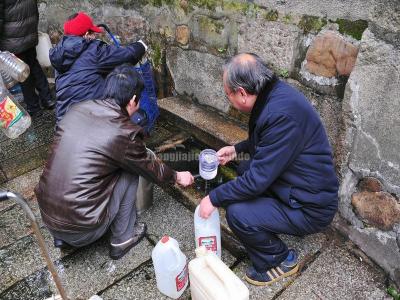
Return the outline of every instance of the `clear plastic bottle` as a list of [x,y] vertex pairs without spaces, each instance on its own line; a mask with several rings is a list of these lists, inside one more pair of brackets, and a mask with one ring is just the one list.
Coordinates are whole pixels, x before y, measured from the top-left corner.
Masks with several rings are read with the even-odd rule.
[[6,88],[9,89],[10,89],[15,86],[15,85],[19,82],[13,78],[12,78],[10,74],[1,69],[0,72],[0,74],[2,78]]
[[8,138],[15,139],[29,128],[31,124],[31,119],[29,115],[23,108],[13,97],[8,91],[5,86],[2,79],[0,77],[0,129]]
[[30,73],[30,70],[28,65],[20,59],[13,54],[7,51],[2,51],[4,52],[0,52],[0,69],[11,76],[13,78],[19,82],[24,82],[28,77]]

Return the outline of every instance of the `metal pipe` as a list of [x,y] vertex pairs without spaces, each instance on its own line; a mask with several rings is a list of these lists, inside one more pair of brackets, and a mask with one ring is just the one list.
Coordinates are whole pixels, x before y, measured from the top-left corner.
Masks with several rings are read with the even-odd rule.
[[22,196],[17,193],[10,192],[6,191],[0,191],[0,202],[8,199],[12,199],[16,201],[22,208],[30,221],[33,229],[36,235],[42,255],[44,258],[58,290],[63,300],[68,300],[66,293],[61,283],[61,281],[54,265],[49,255],[47,247],[44,240],[43,236],[40,231],[38,223],[35,216],[26,201]]

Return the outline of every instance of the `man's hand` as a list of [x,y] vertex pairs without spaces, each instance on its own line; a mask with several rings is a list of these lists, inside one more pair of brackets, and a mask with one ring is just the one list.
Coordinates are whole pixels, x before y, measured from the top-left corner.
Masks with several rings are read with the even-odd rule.
[[224,165],[230,161],[234,160],[236,157],[237,156],[236,151],[234,146],[227,146],[222,148],[217,152],[219,163],[222,165]]
[[216,207],[213,206],[210,199],[208,195],[202,199],[200,203],[200,207],[199,211],[200,217],[204,218],[205,219],[209,218],[210,216],[216,208]]
[[184,187],[186,187],[194,183],[194,178],[190,172],[186,171],[183,172],[177,172],[176,175],[176,183]]

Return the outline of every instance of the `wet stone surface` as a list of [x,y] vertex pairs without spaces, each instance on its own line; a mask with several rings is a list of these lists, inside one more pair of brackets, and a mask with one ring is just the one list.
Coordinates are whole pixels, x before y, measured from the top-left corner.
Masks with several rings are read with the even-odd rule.
[[278,299],[302,299],[306,300],[333,299],[392,299],[385,293],[384,276],[363,262],[352,255],[341,246],[332,243],[314,262]]
[[54,111],[44,111],[42,116],[33,119],[31,127],[24,133],[16,139],[9,139],[0,133],[0,163],[2,172],[6,177],[5,179],[9,180],[37,168],[43,164],[47,156],[50,145],[53,139],[55,120]]
[[[298,253],[300,261],[300,267],[304,264],[306,260],[310,260],[314,256],[322,249],[327,240],[326,236],[322,233],[305,236],[304,238],[284,235],[281,236],[282,240],[287,244],[289,248],[294,248]],[[250,293],[250,299],[274,299],[278,294],[295,280],[296,280],[296,274],[271,285],[263,287],[258,287],[251,285],[246,282],[245,283],[249,289]],[[250,264],[250,260],[246,259],[233,269],[235,273],[239,278],[243,279],[247,268]]]
[[[168,235],[177,240],[181,249],[185,254],[189,261],[195,257],[194,223],[193,218],[193,213],[175,200],[158,187],[155,187],[154,192],[154,198],[155,202],[153,206],[140,217],[140,220],[146,222],[148,226],[148,237],[156,244],[164,235]],[[234,263],[235,259],[227,250],[222,249],[222,260],[229,266]]]
[[[31,224],[24,211],[20,206],[16,205],[10,209],[2,212],[0,212],[0,249],[9,245],[21,238],[28,235],[32,234]],[[36,201],[29,201],[29,204],[33,212],[40,222],[39,221],[39,226],[43,225],[40,218],[40,214],[38,206]]]
[[[9,288],[16,283],[33,273],[45,267],[45,263],[40,252],[37,241],[34,235],[30,235],[16,241],[16,242],[11,245],[0,249],[0,274],[3,274],[0,277],[0,300],[1,298],[2,292]],[[42,229],[43,234],[52,259],[56,260],[60,258],[64,255],[57,249],[52,246],[53,240],[48,231]]]

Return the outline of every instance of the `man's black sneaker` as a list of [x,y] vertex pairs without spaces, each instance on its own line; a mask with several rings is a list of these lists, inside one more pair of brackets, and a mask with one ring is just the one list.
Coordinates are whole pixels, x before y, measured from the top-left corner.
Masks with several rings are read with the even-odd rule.
[[54,107],[56,103],[56,101],[52,99],[48,100],[42,100],[41,103],[42,101],[42,106],[46,109],[50,109],[54,108]]
[[258,272],[252,265],[246,270],[245,280],[251,284],[258,286],[263,286],[271,284],[293,274],[297,273],[299,268],[298,261],[298,257],[296,251],[290,248],[289,252],[288,257],[276,267],[269,269],[263,272]]
[[54,247],[57,248],[64,250],[68,250],[73,249],[73,247],[67,243],[60,239],[54,238]]
[[32,118],[37,118],[42,116],[43,114],[42,110],[40,109],[36,109],[34,110],[29,110],[27,111],[28,113],[31,117]]
[[127,252],[141,241],[144,237],[147,230],[147,225],[144,223],[138,223],[135,225],[134,232],[134,236],[128,240],[122,243],[118,244],[112,244],[111,242],[110,251],[110,257],[115,260],[117,260],[123,257]]

